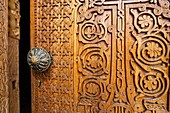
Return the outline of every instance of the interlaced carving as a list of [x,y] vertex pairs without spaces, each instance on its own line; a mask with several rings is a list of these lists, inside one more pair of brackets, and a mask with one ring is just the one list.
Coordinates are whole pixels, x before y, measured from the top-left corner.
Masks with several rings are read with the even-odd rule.
[[[114,41],[115,37],[113,27],[116,27],[114,23],[116,21],[112,19],[117,17],[115,16],[117,15],[113,15],[113,12],[116,12],[116,7],[109,8],[105,6],[102,6],[102,3],[99,3],[99,6],[95,6],[95,1],[81,1],[80,0],[79,5],[77,12],[78,17],[77,15],[78,32],[77,30],[78,44],[77,51],[78,51],[77,55],[78,63],[78,87],[79,85],[78,90],[79,94],[78,99],[78,112],[86,111],[87,112],[100,112],[104,111],[106,105],[110,103],[109,96],[110,96],[109,92],[113,91],[113,85],[109,83],[113,82],[111,79],[111,74],[116,72],[115,68],[111,73],[111,69],[112,63],[110,62],[117,62],[114,60],[112,61],[111,57],[112,55],[112,51],[116,52],[115,45],[112,45],[112,41]],[[109,100],[108,102],[106,101]]]
[[51,70],[44,73],[41,75],[39,74],[35,74],[34,85],[33,87],[35,87],[33,100],[34,100],[35,109],[33,109],[33,112],[50,113],[62,112],[63,113],[69,112],[73,110],[72,106],[73,102],[73,67],[73,38],[72,26],[73,20],[72,13],[73,9],[72,8],[73,2],[70,0],[35,0],[34,3],[34,29],[35,29],[33,38],[35,46],[44,48],[49,51],[52,54],[53,58],[53,64],[49,70]]
[[[77,52],[79,83],[78,81],[79,89],[78,104],[79,106],[78,111],[80,112],[84,111],[89,112],[112,112],[121,113],[127,112],[131,113],[135,112],[148,112],[160,110],[166,112],[166,105],[167,107],[166,99],[162,99],[163,96],[169,96],[167,95],[169,80],[168,72],[169,38],[169,1],[149,1],[145,0],[137,1],[118,1],[102,0],[98,1],[94,0],[82,0],[78,2],[77,17],[77,22],[78,28],[77,33],[78,43]],[[136,39],[132,47],[132,40],[127,34],[129,29],[132,36],[130,36]],[[129,61],[124,59],[125,57],[131,61],[129,69],[128,67]],[[129,18],[133,20],[128,28],[126,25],[130,23]],[[139,68],[143,68],[147,71],[152,71],[150,72],[144,72]],[[135,75],[129,75],[130,71]],[[134,64],[135,60],[138,66]],[[113,19],[117,17],[117,21]],[[155,104],[160,102],[162,104]],[[135,4],[140,3],[141,5]],[[165,38],[162,37],[163,34]],[[130,68],[134,70],[129,70]],[[126,19],[124,15],[126,15]]]
[[35,29],[34,34],[35,38],[34,42],[37,47],[42,47],[50,51],[53,57],[53,64],[50,70],[40,76],[37,76],[33,83],[36,85],[39,79],[39,88],[37,84],[34,92],[35,95],[33,99],[38,112],[55,112],[104,113],[125,113],[144,112],[148,113],[155,112],[167,112],[168,105],[167,101],[169,86],[169,68],[169,31],[170,22],[169,17],[169,1],[163,0],[78,0],[74,1],[68,0],[46,0],[40,0],[35,3],[35,10],[34,15]]

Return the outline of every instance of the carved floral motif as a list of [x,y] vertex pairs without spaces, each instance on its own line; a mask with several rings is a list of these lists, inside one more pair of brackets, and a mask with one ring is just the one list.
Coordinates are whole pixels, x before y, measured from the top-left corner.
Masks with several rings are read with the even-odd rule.
[[153,22],[153,19],[148,15],[141,15],[143,16],[139,16],[138,20],[138,24],[140,24],[141,28],[144,28],[149,26],[149,24]]
[[85,48],[81,48],[80,51],[81,52],[80,57],[78,61],[78,62],[80,65],[78,68],[80,72],[81,72],[85,75],[101,75],[105,73],[108,73],[108,68],[107,70],[108,65],[107,61],[108,59],[106,55],[106,51],[101,49],[101,47],[96,47],[98,46],[94,45],[93,46]]
[[96,68],[94,69],[99,68],[102,66],[102,58],[99,56],[91,56],[88,60],[87,58],[88,64],[86,65],[88,65],[92,68]]
[[[164,96],[168,96],[167,91],[169,90],[169,86],[166,84],[169,84],[169,69],[167,65],[170,62],[168,61],[169,55],[169,35],[168,37],[169,32],[167,28],[165,28],[165,26],[169,28],[169,17],[163,13],[167,12],[166,13],[170,11],[169,9],[164,11],[165,7],[161,5],[163,5],[163,3],[168,4],[170,3],[166,1],[159,0],[161,7],[157,6],[156,5],[157,1],[155,4],[142,4],[136,7],[130,7],[126,10],[131,10],[131,13],[133,17],[133,18],[126,23],[129,23],[130,29],[126,31],[128,31],[127,35],[130,39],[129,40],[134,40],[134,41],[131,45],[129,41],[127,42],[128,46],[132,46],[131,47],[129,51],[131,54],[132,59],[128,58],[130,62],[130,68],[132,69],[127,71],[131,71],[131,74],[128,74],[129,79],[132,79],[134,82],[134,87],[135,85],[136,89],[135,91],[134,88],[132,93],[135,97],[132,98],[128,93],[129,100],[132,100],[137,103],[135,104],[134,105],[134,110],[140,112],[148,111],[149,110],[153,111],[162,110],[161,112],[167,112],[166,108],[157,109],[158,106],[165,106],[167,105],[166,100],[166,98],[161,98]],[[147,105],[146,109],[144,106],[146,106]],[[132,101],[131,102],[133,105]],[[155,107],[150,107],[153,106]]]
[[144,85],[145,83],[144,87],[147,88],[149,88],[147,89],[151,91],[156,89],[157,87],[158,82],[157,84],[157,78],[155,78],[152,76],[147,76],[144,81]]
[[97,84],[93,83],[89,83],[85,86],[87,87],[87,92],[93,95],[94,95],[98,92],[99,88],[99,86]]
[[159,45],[158,43],[152,42],[148,42],[147,45],[148,49],[147,53],[152,59],[154,57],[155,58],[159,57],[161,54],[162,49]]
[[[168,69],[169,42],[170,38],[168,34],[169,25],[169,1],[165,0],[89,0],[63,1],[59,0],[55,1],[46,1],[40,0],[38,3],[38,21],[37,35],[36,40],[37,46],[42,46],[48,50],[50,50],[54,58],[54,62],[52,66],[51,74],[44,79],[44,83],[39,90],[39,106],[44,106],[38,111],[47,112],[46,110],[53,112],[60,112],[58,111],[52,111],[53,108],[68,112],[71,110],[82,113],[86,112],[97,113],[107,113],[111,112],[122,113],[147,112],[154,112],[157,110],[151,106],[159,107],[164,110],[167,105],[165,98],[161,97],[167,97],[168,86],[169,82]],[[52,97],[48,95],[54,95]],[[50,105],[51,109],[48,109]],[[55,98],[60,96],[60,98]]]
[[[88,99],[90,97],[90,102],[89,106],[92,108],[97,108],[101,112],[111,112],[115,111],[119,109],[118,107],[127,109],[120,112],[140,112],[149,111],[144,107],[143,100],[139,97],[143,95],[143,98],[151,98],[153,97],[158,98],[162,96],[167,92],[168,88],[165,88],[165,85],[170,81],[163,76],[167,76],[167,72],[162,71],[167,70],[166,68],[168,52],[167,51],[168,47],[168,43],[166,39],[162,38],[161,33],[166,36],[168,34],[158,29],[164,29],[159,27],[160,22],[161,16],[157,16],[163,14],[165,17],[169,17],[160,9],[168,6],[163,6],[162,0],[148,1],[142,1],[141,5],[135,4],[134,1],[128,1],[127,4],[123,1],[124,5],[128,8],[124,12],[124,6],[120,5],[117,1],[106,1],[108,0],[98,1],[93,0],[91,1],[84,1],[79,1],[77,24],[78,24],[78,36],[79,51],[78,58],[78,68],[80,79],[79,83],[80,85],[79,90],[83,93],[80,93],[79,97]],[[108,65],[109,53],[110,46],[112,46],[113,42],[109,43],[109,33],[113,34],[112,33],[113,27],[110,32],[110,26],[107,26],[106,22],[108,22],[110,15],[105,15],[106,11],[105,6],[110,6],[110,4],[118,4],[117,20],[115,24],[117,25],[116,38],[111,39],[117,43],[116,50],[117,51],[111,50],[111,52],[116,52],[113,54],[117,54],[115,62],[113,55],[111,58],[116,65],[116,73],[117,74],[113,75],[106,72],[110,72],[108,66],[111,66],[115,64]],[[87,89],[82,89],[81,85],[85,79],[84,78],[92,79],[91,76],[97,78],[104,75],[115,78],[114,81],[110,78],[111,83],[105,82],[108,87],[101,87],[104,89],[108,89],[108,93],[107,91],[102,94],[106,96],[106,99],[96,100],[92,98],[88,95],[83,95],[84,90],[86,90],[93,94],[97,92],[94,88],[98,89],[97,85],[91,85],[91,91],[88,86]],[[127,70],[131,67],[124,67],[124,65],[128,61],[124,59],[125,54],[124,53],[125,48],[127,53],[131,53],[131,58],[130,63],[132,70]],[[124,34],[128,28],[124,22],[124,18],[127,22],[127,23],[132,22],[129,31],[131,35]],[[94,69],[103,67],[103,70],[108,70],[104,73],[100,73]],[[136,39],[133,45],[128,45],[132,43],[130,38],[128,38],[132,36]],[[128,74],[130,72],[134,74],[134,78],[130,79]],[[126,19],[123,14],[131,12]],[[126,92],[126,85],[129,87],[131,83],[133,87],[127,89],[128,91]],[[142,69],[139,69],[137,65],[133,66],[135,61]],[[112,82],[116,87],[109,87]],[[163,7],[156,6],[156,5],[159,2]],[[107,17],[102,20],[99,16]],[[136,95],[136,98],[134,98],[128,96]],[[160,63],[165,63],[159,68]],[[104,83],[105,79],[99,79]],[[126,68],[128,73],[125,72],[124,68]],[[82,106],[82,99],[79,100]],[[150,2],[150,3],[145,5],[146,2]],[[102,45],[103,41],[106,45]],[[118,101],[118,105],[114,104]],[[92,53],[89,55],[85,53]],[[113,18],[109,21],[112,22]],[[129,57],[127,54],[127,60]],[[106,82],[108,80],[106,77]],[[87,103],[83,105],[88,105]],[[168,2],[165,3],[168,5]],[[106,9],[109,10],[109,7]],[[126,45],[126,48],[123,47]],[[164,12],[168,12],[167,10]],[[138,92],[139,96],[137,94]]]

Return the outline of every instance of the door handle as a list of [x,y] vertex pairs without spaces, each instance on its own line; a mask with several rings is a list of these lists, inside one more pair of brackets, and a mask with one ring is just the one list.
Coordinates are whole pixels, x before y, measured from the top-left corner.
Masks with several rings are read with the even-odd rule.
[[33,48],[28,52],[27,57],[27,61],[29,66],[33,69],[39,72],[43,72],[47,70],[50,66],[52,63],[52,55],[46,50],[42,48],[36,48],[38,47],[34,48]]

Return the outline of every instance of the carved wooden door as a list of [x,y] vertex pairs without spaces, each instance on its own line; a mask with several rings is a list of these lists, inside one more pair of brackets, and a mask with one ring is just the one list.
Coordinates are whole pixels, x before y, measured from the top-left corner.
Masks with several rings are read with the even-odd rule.
[[39,73],[32,71],[32,112],[35,113],[167,113],[170,108],[169,95],[169,72],[170,24],[170,0],[31,0],[31,47],[41,47],[49,51],[52,55],[53,59],[53,63],[49,69],[45,72]]

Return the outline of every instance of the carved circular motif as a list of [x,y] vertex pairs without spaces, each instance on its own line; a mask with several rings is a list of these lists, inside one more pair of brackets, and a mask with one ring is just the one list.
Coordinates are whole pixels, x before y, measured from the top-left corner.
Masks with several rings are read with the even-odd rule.
[[170,82],[169,81],[168,79],[163,77],[163,74],[159,73],[140,73],[138,77],[138,78],[135,79],[136,80],[137,80],[136,82],[137,83],[137,82],[138,80],[139,79],[139,84],[137,84],[136,84],[137,86],[139,88],[138,92],[139,91],[143,93],[148,96],[152,96],[157,97],[161,95],[169,89],[167,87],[166,89],[166,84]]
[[142,45],[143,46],[144,46],[141,52],[143,58],[148,61],[154,62],[161,59],[161,57],[163,57],[165,55],[166,51],[165,45],[163,43],[156,39],[149,39],[145,41],[144,41]]
[[97,41],[103,38],[106,34],[106,29],[103,24],[99,23],[98,24],[93,22],[86,22],[88,23],[84,23],[82,27],[81,33],[84,40],[87,41]]
[[87,78],[83,80],[82,83],[82,95],[88,98],[94,98],[92,99],[96,98],[97,99],[100,95],[101,97],[101,93],[103,90],[102,84],[100,80],[95,78],[89,78],[91,79]]
[[95,33],[97,30],[97,26],[93,23],[89,23],[85,24],[82,28],[82,34],[85,39],[89,41],[94,40],[97,36],[97,34]]
[[133,14],[135,18],[134,19],[134,25],[136,29],[137,29],[139,33],[142,32],[146,32],[150,30],[155,27],[156,27],[157,23],[156,24],[157,21],[155,16],[149,11],[141,12],[139,14],[137,10],[131,10],[131,11]]
[[86,94],[90,96],[95,96],[99,95],[100,91],[100,87],[97,83],[93,82],[90,82],[86,84]]
[[47,70],[50,66],[52,62],[52,58],[51,54],[44,49],[42,48],[35,48],[31,49],[28,53],[27,57],[27,61],[30,67],[35,70],[39,72],[42,72]]
[[88,47],[81,50],[79,51],[81,51],[80,58],[78,63],[80,64],[79,67],[79,71],[83,73],[85,75],[101,75],[105,73],[108,73],[107,66],[107,59],[105,51],[103,50],[99,47],[91,46],[93,47]]
[[147,49],[147,53],[150,58],[156,58],[160,57],[162,52],[162,47],[158,44],[160,43],[154,42],[147,42],[146,46],[147,45],[146,51]]
[[163,62],[161,61],[166,62],[167,56],[168,55],[167,52],[168,47],[166,46],[168,45],[166,40],[159,36],[147,36],[143,37],[143,42],[138,44],[137,54],[139,60],[146,64],[154,65],[162,63]]
[[140,27],[140,28],[144,30],[145,28],[145,30],[149,29],[153,27],[153,17],[150,15],[142,14],[140,15],[139,15],[138,19],[138,23]]

